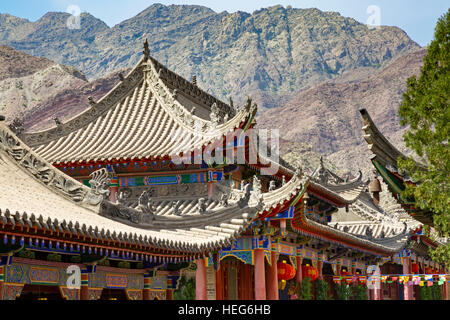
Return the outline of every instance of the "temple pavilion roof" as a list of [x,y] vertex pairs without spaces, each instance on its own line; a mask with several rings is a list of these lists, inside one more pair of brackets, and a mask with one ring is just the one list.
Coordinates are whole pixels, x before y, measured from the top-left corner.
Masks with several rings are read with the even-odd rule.
[[256,111],[256,106],[250,103],[236,112],[234,108],[213,97],[190,82],[177,75],[145,53],[142,58],[130,73],[122,79],[113,89],[97,102],[91,100],[91,107],[63,123],[59,121],[54,127],[40,131],[22,133],[20,138],[48,161],[54,164],[84,162],[151,158],[152,159],[168,157],[181,154],[202,148],[252,121]]
[[[21,226],[53,231],[96,239],[136,244],[146,247],[188,252],[193,254],[209,252],[231,244],[249,225],[261,213],[286,202],[304,192],[306,185],[306,180],[296,176],[282,187],[264,194],[256,186],[251,191],[249,186],[242,190],[228,189],[220,194],[220,202],[214,201],[180,208],[181,214],[167,213],[164,205],[158,205],[149,212],[141,208],[135,209],[111,203],[105,200],[99,201],[95,190],[87,187],[58,170],[15,136],[13,132],[4,125],[0,124],[0,215],[0,223],[4,226]],[[171,199],[181,203],[188,200]]]
[[[363,126],[364,138],[368,144],[368,148],[374,154],[371,159],[372,161],[376,161],[389,170],[403,177],[406,181],[411,179],[403,172],[399,172],[397,166],[397,159],[400,157],[407,157],[395,147],[389,141],[379,130],[371,118],[366,109],[362,109],[360,112],[363,122]],[[416,162],[416,165],[420,168],[424,170],[426,169],[426,165]]]
[[242,190],[233,189],[223,186],[213,200],[197,199],[195,205],[190,200],[173,198],[169,201],[177,203],[177,210],[168,211],[167,199],[157,199],[151,204],[148,198],[140,203],[140,208],[131,208],[99,199],[96,190],[87,187],[58,170],[15,136],[13,132],[4,125],[0,123],[0,177],[2,182],[0,186],[0,224],[14,226],[18,225],[46,230],[91,237],[92,239],[117,241],[121,243],[131,243],[149,247],[188,252],[193,254],[209,252],[231,244],[249,225],[259,214],[284,204],[305,191],[307,180],[296,176],[280,188],[263,194],[256,184],[251,191],[250,184]]
[[[372,163],[383,179],[388,185],[391,192],[395,195],[396,199],[409,213],[413,215],[415,219],[425,224],[432,226],[433,224],[432,213],[415,208],[415,203],[414,199],[404,197],[403,191],[405,190],[405,182],[410,183],[415,183],[407,173],[397,168],[397,158],[406,158],[406,156],[391,144],[383,135],[376,126],[366,109],[360,110],[363,122],[363,126],[364,138],[368,144],[368,146],[374,155],[371,158]],[[427,170],[425,165],[416,161],[416,165],[419,170]]]

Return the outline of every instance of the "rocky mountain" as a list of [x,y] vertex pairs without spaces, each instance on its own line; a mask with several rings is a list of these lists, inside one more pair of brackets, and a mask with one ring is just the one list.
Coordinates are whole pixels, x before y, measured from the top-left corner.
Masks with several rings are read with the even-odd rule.
[[120,70],[104,78],[89,83],[83,73],[72,67],[59,64],[45,58],[35,57],[6,46],[0,46],[0,112],[6,116],[6,121],[10,122],[13,118],[18,117],[23,120],[26,129],[31,128],[36,129],[48,126],[54,123],[54,116],[65,120],[89,107],[88,100],[89,95],[98,99],[108,92],[118,81],[118,72],[125,72],[129,70]]
[[8,121],[17,116],[22,117],[28,111],[47,98],[54,95],[62,89],[74,87],[87,82],[84,74],[72,67],[58,64],[45,58],[35,57],[15,50],[9,47],[4,46],[0,46],[0,108]]
[[131,69],[120,69],[102,78],[97,79],[90,82],[86,81],[74,87],[66,87],[51,96],[45,97],[42,102],[37,104],[23,115],[24,126],[26,130],[35,131],[53,126],[54,122],[53,118],[56,117],[64,122],[69,119],[77,115],[90,107],[88,98],[92,97],[96,102],[101,98],[119,82],[119,73],[127,74]]
[[353,173],[361,167],[366,175],[373,169],[369,159],[370,154],[362,135],[362,124],[359,109],[366,108],[381,131],[395,145],[402,151],[406,151],[401,139],[405,129],[399,126],[398,107],[402,100],[402,95],[406,88],[406,79],[415,74],[419,74],[422,60],[426,53],[426,49],[420,49],[398,58],[377,72],[368,75],[366,70],[358,71],[338,79],[313,86],[300,92],[283,107],[267,111],[257,118],[258,126],[262,128],[279,128],[282,139],[309,144],[314,152],[324,155],[341,170]]
[[198,85],[226,101],[231,95],[237,104],[242,105],[250,94],[259,105],[260,110],[280,106],[301,89],[336,77],[359,68],[378,69],[393,59],[419,47],[404,31],[395,27],[382,27],[372,30],[353,19],[344,17],[335,12],[325,12],[315,9],[295,9],[291,7],[274,6],[253,12],[217,13],[207,7],[188,5],[170,5],[154,4],[139,14],[111,28],[100,20],[87,13],[81,14],[80,29],[67,28],[67,20],[70,16],[66,13],[48,13],[35,22],[0,13],[0,42],[33,55],[44,56],[58,63],[75,67],[84,72],[90,79],[97,79],[119,69],[132,67],[140,58],[144,39],[148,38],[152,55],[173,70],[188,79],[196,74]]

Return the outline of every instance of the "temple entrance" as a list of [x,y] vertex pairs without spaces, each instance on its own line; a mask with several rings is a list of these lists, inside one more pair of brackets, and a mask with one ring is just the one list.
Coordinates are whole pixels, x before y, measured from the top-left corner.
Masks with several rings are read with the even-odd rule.
[[[403,297],[403,285],[396,281],[391,282],[393,283],[381,283],[382,297],[383,300],[401,300]],[[381,274],[385,274],[394,275],[402,274],[402,266],[397,264],[389,263],[384,263],[381,268]]]
[[233,257],[227,257],[220,262],[220,268],[216,277],[222,278],[219,280],[220,286],[216,286],[216,290],[221,290],[222,298],[224,300],[251,300],[254,296],[253,290],[254,286],[254,280],[253,267]]
[[102,292],[101,296],[99,300],[127,300],[127,296],[126,295],[125,290],[121,289],[103,289]]
[[22,291],[20,296],[15,299],[18,300],[64,300],[61,294],[58,286],[38,285],[33,285],[25,284]]

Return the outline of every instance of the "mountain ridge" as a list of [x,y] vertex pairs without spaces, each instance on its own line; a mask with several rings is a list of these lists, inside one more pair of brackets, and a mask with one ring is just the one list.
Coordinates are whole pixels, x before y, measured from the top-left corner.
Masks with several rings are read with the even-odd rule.
[[140,58],[144,39],[148,38],[152,56],[188,80],[196,74],[199,86],[226,102],[231,96],[237,105],[245,104],[248,94],[252,96],[262,110],[280,106],[294,93],[307,86],[338,77],[342,73],[362,67],[378,69],[385,63],[412,50],[420,48],[418,44],[411,40],[404,31],[396,27],[382,27],[373,30],[351,18],[346,18],[335,12],[323,12],[315,8],[299,9],[279,5],[261,9],[250,13],[239,11],[231,13],[224,11],[218,13],[204,6],[154,4],[136,15],[111,27],[88,13],[81,13],[81,30],[69,30],[65,22],[70,15],[66,13],[48,13],[35,22],[7,18],[15,21],[13,25],[5,26],[5,17],[0,17],[0,42],[33,55],[42,55],[58,63],[72,66],[84,71],[89,79],[100,78],[119,69],[132,67]]

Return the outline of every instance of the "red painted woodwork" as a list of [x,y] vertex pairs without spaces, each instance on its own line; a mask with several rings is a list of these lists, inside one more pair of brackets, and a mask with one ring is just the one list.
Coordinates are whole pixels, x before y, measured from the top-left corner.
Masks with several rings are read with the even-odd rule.
[[419,265],[416,263],[412,263],[411,268],[413,273],[418,273],[419,271]]
[[223,267],[221,264],[219,270],[216,271],[216,300],[223,300]]
[[196,300],[207,300],[206,281],[206,272],[205,259],[198,259],[197,262],[196,279]]
[[[272,262],[268,269],[268,288],[267,292],[268,296],[267,295],[268,300],[278,300],[279,298],[278,287],[278,280],[280,280],[280,272],[284,275],[285,273],[285,269],[281,270],[279,268],[279,266],[284,263],[276,263],[277,258],[276,256],[276,252],[272,250],[271,255],[271,262]],[[295,276],[295,271],[294,269],[294,273],[292,277]]]
[[301,284],[303,278],[302,265],[302,257],[298,257],[300,256],[296,257],[296,262],[297,266],[296,273],[296,282],[299,284]]
[[265,268],[265,264],[264,249],[254,249],[254,263],[255,267],[254,276],[255,300],[266,300],[266,291]]

